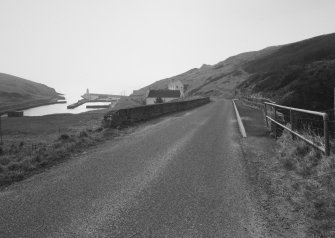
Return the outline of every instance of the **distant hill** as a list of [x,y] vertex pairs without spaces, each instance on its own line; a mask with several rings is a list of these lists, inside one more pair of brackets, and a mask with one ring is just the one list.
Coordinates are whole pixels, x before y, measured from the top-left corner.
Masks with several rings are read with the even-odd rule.
[[282,46],[282,47],[272,54],[247,63],[244,68],[250,75],[248,79],[238,86],[242,93],[247,94],[261,94],[262,96],[271,98],[276,101],[283,104],[317,110],[325,110],[333,107],[333,92],[335,85],[335,34],[329,34],[316,37],[306,40]]
[[278,47],[270,47],[259,51],[243,53],[229,58],[214,65],[204,65],[200,68],[195,68],[179,75],[161,80],[138,90],[136,90],[136,95],[144,95],[148,89],[162,89],[166,88],[171,80],[176,79],[181,81],[185,85],[186,91],[186,96],[194,96],[198,95],[207,96],[218,96],[233,97],[235,92],[234,90],[237,86],[248,78],[249,74],[242,67],[245,63],[270,54],[278,49]]
[[49,87],[45,85],[7,74],[0,73],[0,112],[8,110],[24,108],[51,102],[62,98],[59,93],[56,92],[55,89]]
[[288,105],[317,110],[324,110],[333,107],[333,89],[335,86],[335,34],[328,34],[286,45],[269,47],[259,51],[243,53],[229,58],[214,65],[204,65],[200,68],[192,69],[182,74],[169,78],[161,80],[136,91],[136,95],[144,95],[148,89],[161,89],[166,88],[170,80],[175,79],[181,80],[186,86],[186,95],[189,96],[199,95],[204,96],[216,96],[230,98],[235,96],[235,94],[244,95],[255,95],[269,98],[277,102]]

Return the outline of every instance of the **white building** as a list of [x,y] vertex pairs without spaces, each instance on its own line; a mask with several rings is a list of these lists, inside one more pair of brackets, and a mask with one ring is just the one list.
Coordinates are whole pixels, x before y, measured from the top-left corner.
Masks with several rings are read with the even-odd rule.
[[171,90],[179,90],[182,98],[183,96],[184,98],[184,87],[183,83],[179,80],[171,80],[171,81],[168,86],[168,89]]
[[146,105],[154,104],[158,102],[156,101],[162,100],[160,101],[164,103],[167,102],[177,99],[181,97],[181,92],[178,90],[148,90],[146,100]]

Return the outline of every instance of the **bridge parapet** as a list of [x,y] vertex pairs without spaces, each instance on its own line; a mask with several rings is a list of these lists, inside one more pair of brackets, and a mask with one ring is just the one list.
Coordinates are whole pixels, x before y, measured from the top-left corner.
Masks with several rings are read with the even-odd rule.
[[116,128],[120,126],[129,124],[140,121],[148,120],[162,115],[176,112],[186,110],[200,106],[210,102],[209,96],[204,98],[200,98],[191,100],[163,103],[143,106],[121,109],[109,112],[105,114],[102,124],[104,128]]

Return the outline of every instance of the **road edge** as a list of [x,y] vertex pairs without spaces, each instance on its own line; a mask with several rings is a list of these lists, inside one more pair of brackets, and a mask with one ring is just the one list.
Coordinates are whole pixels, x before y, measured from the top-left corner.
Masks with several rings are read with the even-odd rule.
[[234,106],[236,116],[240,132],[243,138],[246,138],[247,137],[246,133],[242,120],[240,116],[237,108],[235,102],[236,99],[232,99],[232,102]]

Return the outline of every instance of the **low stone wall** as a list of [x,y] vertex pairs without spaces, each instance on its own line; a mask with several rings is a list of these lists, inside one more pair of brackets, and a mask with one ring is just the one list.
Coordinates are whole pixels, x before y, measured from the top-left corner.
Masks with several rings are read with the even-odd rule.
[[201,98],[197,99],[165,103],[150,105],[136,107],[121,109],[109,112],[105,114],[103,122],[103,127],[108,128],[115,128],[119,126],[131,124],[131,123],[141,121],[147,120],[166,114],[172,113],[189,109],[197,107],[205,104],[210,102],[209,96],[205,98]]

